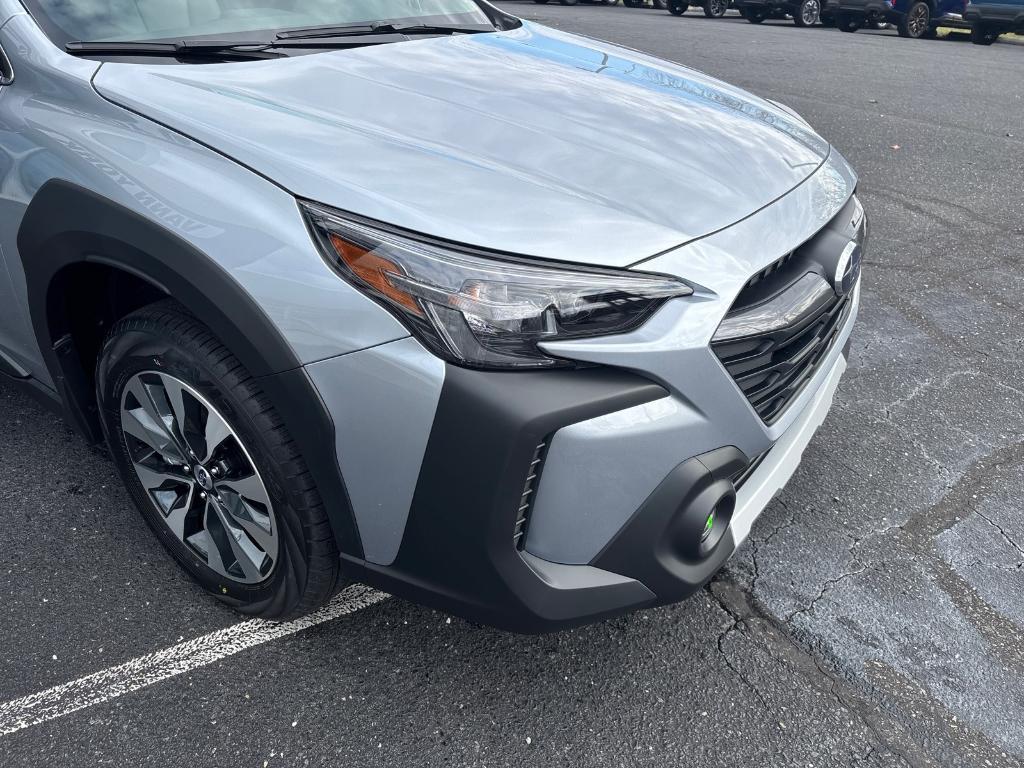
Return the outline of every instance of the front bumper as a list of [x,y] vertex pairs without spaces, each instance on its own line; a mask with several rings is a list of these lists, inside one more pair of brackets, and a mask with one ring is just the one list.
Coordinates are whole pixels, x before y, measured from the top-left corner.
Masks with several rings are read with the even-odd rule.
[[[802,187],[735,226],[642,264],[640,269],[679,275],[700,289],[690,298],[672,301],[644,326],[629,334],[548,345],[551,352],[595,365],[574,370],[510,373],[472,371],[440,363],[409,339],[307,367],[336,423],[337,451],[363,544],[359,550],[343,547],[349,577],[483,623],[517,631],[547,631],[684,598],[705,584],[749,533],[752,523],[792,474],[807,443],[824,418],[845,365],[845,350],[858,309],[859,285],[851,297],[850,312],[804,386],[775,421],[763,422],[710,348],[711,337],[749,278],[807,241],[847,207],[856,179],[836,154]],[[700,531],[712,508],[728,524],[713,547],[701,550]],[[732,481],[757,457],[758,464],[736,493]]]
[[[684,545],[694,531],[681,531],[682,548],[670,546],[679,525],[703,522],[707,512],[702,493],[737,474],[750,460],[732,445],[681,463],[663,480],[592,564],[563,564],[515,548],[513,533],[525,476],[536,447],[553,428],[581,417],[658,401],[667,394],[662,388],[632,375],[600,370],[522,375],[521,381],[509,381],[509,375],[450,369],[398,556],[388,567],[347,556],[347,575],[389,592],[485,624],[519,632],[553,631],[636,609],[682,600],[703,586],[743,542],[760,513],[793,474],[808,443],[827,413],[847,361],[839,348],[810,403],[765,456],[737,493],[731,524],[710,557],[691,557]],[[697,513],[681,523],[690,506]]]

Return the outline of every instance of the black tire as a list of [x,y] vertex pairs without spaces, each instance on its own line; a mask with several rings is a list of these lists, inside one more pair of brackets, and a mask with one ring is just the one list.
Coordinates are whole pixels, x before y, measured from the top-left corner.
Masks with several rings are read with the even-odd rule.
[[758,9],[748,8],[744,16],[748,22],[755,24],[761,24],[768,16],[768,12],[763,9],[757,8]]
[[834,28],[836,25],[836,18],[834,14],[824,14],[820,16],[820,22],[824,27],[829,28]]
[[820,4],[819,0],[800,0],[798,6],[794,9],[793,18],[794,24],[799,27],[807,27],[815,25],[819,21],[820,11]]
[[931,11],[928,3],[923,0],[918,0],[911,4],[906,13],[901,16],[897,24],[898,35],[905,38],[918,39],[926,37],[931,29]]
[[535,3],[540,4],[546,4],[550,1],[548,0],[533,0]]
[[725,16],[729,7],[729,0],[706,0],[703,9],[704,15],[709,18],[721,18]]
[[668,0],[668,10],[672,15],[681,16],[687,12],[689,4],[683,0]]
[[[96,383],[102,426],[116,466],[136,506],[160,540],[184,569],[209,593],[243,613],[269,619],[289,619],[311,612],[327,602],[342,585],[338,548],[323,505],[306,464],[272,404],[249,373],[204,325],[173,301],[164,301],[144,308],[115,323],[106,338],[97,364]],[[274,567],[260,583],[241,583],[216,572],[171,530],[138,478],[121,425],[121,395],[133,376],[154,369],[185,382],[217,409],[242,443],[272,502],[278,545]]]
[[836,17],[836,28],[843,32],[850,33],[856,32],[863,27],[863,19],[859,16],[843,13],[839,13]]
[[999,32],[976,22],[972,27],[971,32],[971,42],[978,45],[989,46],[996,42],[1000,34]]

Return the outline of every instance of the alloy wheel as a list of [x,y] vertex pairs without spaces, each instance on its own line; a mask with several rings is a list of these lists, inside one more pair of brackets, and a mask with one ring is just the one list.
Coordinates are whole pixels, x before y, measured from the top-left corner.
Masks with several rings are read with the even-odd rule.
[[814,24],[818,21],[820,10],[819,0],[806,0],[801,6],[800,11],[802,19],[805,25],[810,26]]
[[712,17],[720,17],[724,16],[728,8],[728,4],[729,0],[710,0],[709,6]]
[[121,426],[128,454],[139,482],[174,536],[218,574],[237,583],[253,584],[264,581],[272,571],[278,555],[278,528],[269,494],[244,444],[222,415],[204,397],[186,383],[163,372],[141,372],[129,378],[121,397]]
[[910,32],[913,37],[921,37],[927,30],[929,19],[928,7],[923,3],[917,3],[911,10],[907,25]]

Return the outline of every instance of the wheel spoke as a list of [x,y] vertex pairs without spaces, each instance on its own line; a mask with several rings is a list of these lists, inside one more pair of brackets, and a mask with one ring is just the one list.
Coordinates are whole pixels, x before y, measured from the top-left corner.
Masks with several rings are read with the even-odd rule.
[[206,413],[206,419],[203,431],[203,443],[202,451],[196,451],[204,463],[210,461],[216,449],[228,438],[233,434],[229,426],[215,411],[204,406]]
[[180,463],[184,461],[184,453],[173,432],[172,426],[158,410],[147,387],[139,378],[135,376],[126,389],[133,397],[137,405],[133,408],[127,408],[127,401],[122,408],[122,426],[125,432],[140,440],[169,461]]
[[142,463],[136,463],[135,468],[140,481],[146,491],[169,490],[176,487],[184,490],[186,486],[191,487],[192,483],[189,479],[173,473],[152,468]]
[[194,485],[190,484],[185,498],[168,513],[165,517],[165,521],[179,540],[185,541],[185,528],[186,520],[191,509],[195,493],[195,489]]
[[[255,545],[242,528],[235,524],[221,504],[212,500],[208,502],[208,509],[213,511],[220,526],[215,526],[211,532],[221,552],[222,559],[225,563],[232,562],[228,567],[228,574],[233,570],[232,565],[237,566],[247,580],[258,580],[262,576],[260,567],[267,555]],[[221,536],[213,532],[219,529]]]
[[195,399],[188,393],[182,383],[170,376],[161,373],[160,377],[163,388],[174,419],[174,424],[183,444],[182,448],[189,451],[191,455],[197,455],[196,447],[190,439],[191,431],[190,426],[192,422],[190,411],[186,404],[185,398],[188,397],[190,403],[196,403]]
[[233,523],[242,529],[263,552],[267,553],[271,552],[274,546],[274,540],[271,519],[266,513],[254,508],[239,497],[229,494],[222,494],[224,511],[230,516]]
[[262,482],[257,475],[252,474],[246,477],[238,479],[225,479],[218,482],[218,488],[230,492],[235,495],[258,503],[265,506],[269,506],[269,499]]
[[171,473],[155,470],[141,463],[135,463],[135,469],[140,482],[162,515],[166,523],[180,540],[184,540],[185,522],[191,507],[196,487],[190,480]]

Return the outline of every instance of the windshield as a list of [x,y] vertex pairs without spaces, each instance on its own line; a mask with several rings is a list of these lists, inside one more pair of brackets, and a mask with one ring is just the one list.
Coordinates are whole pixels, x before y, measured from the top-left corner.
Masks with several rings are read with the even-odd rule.
[[271,33],[288,29],[378,22],[404,24],[470,26],[493,29],[493,22],[474,0],[23,0],[29,11],[48,35],[59,45],[72,41],[138,41],[183,40],[213,36],[222,37],[238,34]]

